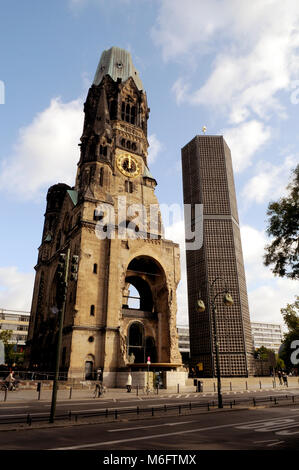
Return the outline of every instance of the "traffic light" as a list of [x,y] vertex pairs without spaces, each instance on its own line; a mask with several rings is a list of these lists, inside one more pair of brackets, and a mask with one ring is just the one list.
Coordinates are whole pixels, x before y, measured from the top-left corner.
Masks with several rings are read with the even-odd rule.
[[77,255],[73,255],[71,261],[71,278],[70,276],[71,281],[77,281],[78,276],[78,272],[79,256]]
[[64,301],[65,303],[66,297],[67,287],[65,282],[63,281],[62,281],[58,283],[57,287],[56,296],[56,300],[57,306],[59,310],[62,308]]
[[65,272],[66,254],[62,253],[60,253],[59,258],[58,266],[57,271],[58,280],[63,281],[64,276]]

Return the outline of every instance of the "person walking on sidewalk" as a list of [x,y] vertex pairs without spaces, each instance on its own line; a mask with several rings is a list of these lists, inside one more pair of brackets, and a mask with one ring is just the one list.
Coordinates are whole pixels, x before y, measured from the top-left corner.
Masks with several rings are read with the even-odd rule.
[[288,380],[287,375],[284,371],[282,374],[282,376],[284,384],[285,385],[288,387]]
[[282,376],[282,374],[280,370],[277,372],[277,374],[279,381],[280,385],[283,385]]
[[130,393],[132,388],[132,376],[130,372],[129,372],[126,385],[127,389],[127,392]]

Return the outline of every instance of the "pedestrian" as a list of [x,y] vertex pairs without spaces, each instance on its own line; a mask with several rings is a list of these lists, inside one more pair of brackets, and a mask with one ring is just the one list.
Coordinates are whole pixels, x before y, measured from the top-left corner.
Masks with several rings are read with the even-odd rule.
[[127,389],[127,392],[130,393],[132,388],[132,376],[130,372],[129,372],[126,385]]
[[277,374],[279,381],[280,385],[283,385],[282,376],[280,369]]
[[9,374],[6,378],[5,381],[6,382],[8,386],[8,390],[12,390],[13,389],[13,385],[15,381],[14,374],[13,370],[12,372],[11,370]]
[[101,382],[103,381],[103,375],[102,370],[103,369],[99,368],[97,370],[97,380]]
[[282,376],[284,384],[288,387],[288,380],[287,375],[284,371],[282,374]]

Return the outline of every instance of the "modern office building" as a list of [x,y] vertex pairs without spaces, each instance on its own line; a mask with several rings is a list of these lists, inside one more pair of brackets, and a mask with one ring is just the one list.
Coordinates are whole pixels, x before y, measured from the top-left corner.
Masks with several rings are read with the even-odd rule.
[[[254,374],[253,347],[243,258],[231,155],[230,150],[222,136],[201,135],[193,138],[182,150],[182,161],[184,204],[191,205],[191,226],[197,235],[200,230],[203,236],[203,244],[198,248],[186,250],[188,293],[191,365],[200,364],[203,376],[210,377],[216,375],[216,354],[211,303],[214,299],[217,308],[216,327],[219,346],[220,370],[222,376],[246,376]],[[234,300],[232,307],[226,307],[222,301],[222,293],[227,287]],[[199,312],[197,304],[199,297],[203,300],[206,307],[205,312]],[[201,216],[196,205],[202,205],[203,212]]]
[[274,351],[277,354],[279,349],[283,341],[283,336],[282,327],[280,324],[276,324],[260,322],[251,322],[252,335],[253,337],[254,349],[257,349],[263,346]]
[[30,314],[30,312],[14,310],[2,309],[0,307],[0,330],[12,330],[12,335],[9,341],[9,343],[17,345],[18,349],[22,349],[26,343],[28,333]]

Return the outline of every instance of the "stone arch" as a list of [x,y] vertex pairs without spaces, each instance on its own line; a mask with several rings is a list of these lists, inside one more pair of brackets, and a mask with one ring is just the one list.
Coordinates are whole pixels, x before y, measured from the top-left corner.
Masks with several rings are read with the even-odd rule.
[[[142,323],[144,330],[144,335],[142,351],[138,356],[143,357],[146,363],[147,355],[151,357],[151,362],[169,362],[170,358],[170,336],[169,332],[170,312],[169,289],[167,285],[167,276],[161,264],[154,258],[148,255],[138,254],[129,261],[125,274],[125,282],[123,292],[123,318],[134,318],[134,321]],[[129,288],[132,284],[139,293],[140,301],[139,308],[129,308],[128,303],[130,297]],[[128,355],[129,357],[131,345],[129,340],[128,345]]]
[[134,320],[128,325],[127,334],[127,344],[128,358],[130,362],[141,363],[145,363],[145,333],[144,324],[140,321]]

